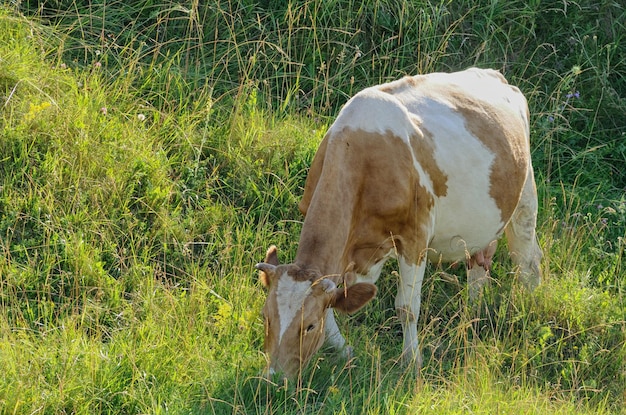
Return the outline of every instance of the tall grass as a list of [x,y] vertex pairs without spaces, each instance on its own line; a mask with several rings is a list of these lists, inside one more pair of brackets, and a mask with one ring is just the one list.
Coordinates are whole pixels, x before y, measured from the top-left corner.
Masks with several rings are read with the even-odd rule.
[[620,192],[626,180],[621,164],[626,156],[621,118],[624,100],[626,64],[623,57],[623,8],[616,3],[601,3],[585,0],[560,3],[524,2],[404,2],[380,0],[364,4],[347,0],[291,2],[234,2],[222,0],[204,5],[146,1],[132,2],[111,1],[103,3],[74,0],[66,2],[39,2],[39,7],[22,7],[62,30],[56,58],[75,68],[101,64],[107,77],[118,80],[120,90],[162,110],[192,107],[201,110],[221,102],[230,108],[254,90],[257,104],[278,114],[304,110],[317,116],[332,116],[348,97],[362,88],[407,74],[459,69],[474,65],[495,67],[502,70],[513,83],[518,84],[532,101],[536,160],[545,167],[546,181],[579,178],[584,186],[593,185],[594,175],[586,173],[602,170],[603,183]]
[[[624,118],[626,11],[618,4],[582,0],[558,3],[534,2],[319,1],[174,3],[102,1],[8,2],[0,11],[0,365],[0,411],[4,413],[470,413],[623,413],[626,379],[626,313],[623,258],[626,230]],[[497,282],[477,307],[468,304],[460,271],[434,265],[425,284],[420,333],[426,360],[420,379],[396,364],[402,342],[392,303],[395,283],[391,268],[385,270],[378,298],[356,316],[340,316],[339,323],[356,350],[356,360],[346,363],[322,352],[304,376],[304,388],[274,384],[258,376],[263,365],[261,308],[264,296],[252,269],[270,243],[278,244],[282,261],[294,258],[301,218],[296,208],[308,166],[328,124],[346,99],[362,87],[412,73],[458,69],[471,65],[496,67],[523,90],[531,103],[533,154],[541,203],[539,234],[545,257],[545,282],[532,296],[519,289],[505,254],[499,253],[494,270]]]

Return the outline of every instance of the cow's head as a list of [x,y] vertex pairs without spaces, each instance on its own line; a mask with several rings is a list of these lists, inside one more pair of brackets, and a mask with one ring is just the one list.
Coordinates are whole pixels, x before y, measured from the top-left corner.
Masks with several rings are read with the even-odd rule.
[[264,348],[269,360],[267,375],[280,374],[287,378],[295,378],[307,364],[311,358],[321,347],[325,339],[324,323],[327,309],[332,308],[349,313],[356,311],[362,307],[375,296],[377,290],[375,285],[366,283],[357,283],[347,287],[337,288],[337,283],[341,276],[322,276],[314,271],[303,269],[294,264],[279,265],[275,246],[268,249],[264,263],[257,264],[261,283],[269,290],[263,310],[265,325],[265,335]]

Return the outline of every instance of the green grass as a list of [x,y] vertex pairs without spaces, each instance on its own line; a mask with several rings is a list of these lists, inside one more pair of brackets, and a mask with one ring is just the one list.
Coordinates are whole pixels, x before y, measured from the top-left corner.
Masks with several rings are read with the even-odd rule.
[[[624,252],[626,241],[626,126],[623,115],[626,104],[626,10],[617,3],[587,1],[551,2],[379,1],[362,3],[345,0],[290,2],[217,1],[205,6],[162,2],[7,2],[0,10],[0,368],[0,413],[397,414],[429,413],[580,414],[624,413],[626,402],[626,320]],[[357,354],[347,365],[322,351],[303,377],[303,389],[274,384],[258,377],[263,367],[261,307],[265,296],[253,268],[270,244],[277,244],[284,262],[295,255],[301,219],[297,206],[308,167],[319,143],[341,105],[360,88],[411,73],[458,69],[472,65],[498,68],[529,97],[532,116],[532,148],[541,206],[538,232],[544,252],[545,283],[532,295],[519,288],[504,249],[498,251],[493,272],[498,279],[477,307],[468,303],[462,270],[432,266],[426,281],[419,329],[426,363],[419,379],[395,363],[401,348],[400,328],[394,313],[392,266],[385,269],[377,299],[354,316],[339,316],[339,323]]]

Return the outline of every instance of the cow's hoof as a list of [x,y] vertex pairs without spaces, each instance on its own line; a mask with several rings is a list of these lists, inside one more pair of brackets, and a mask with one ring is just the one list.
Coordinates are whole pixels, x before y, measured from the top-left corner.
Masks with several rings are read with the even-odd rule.
[[401,357],[401,362],[402,366],[409,370],[414,370],[416,374],[420,373],[422,366],[422,357],[420,352],[415,353],[413,352],[404,352]]
[[354,357],[354,351],[353,347],[348,345],[349,346],[345,346],[340,352],[340,357],[344,359],[349,361],[350,360]]

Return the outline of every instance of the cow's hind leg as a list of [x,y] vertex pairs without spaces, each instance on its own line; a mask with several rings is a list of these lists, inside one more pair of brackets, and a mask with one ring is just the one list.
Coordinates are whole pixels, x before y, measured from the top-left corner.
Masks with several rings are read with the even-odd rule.
[[422,360],[418,339],[417,324],[420,312],[421,298],[421,291],[426,265],[426,260],[422,259],[421,263],[417,264],[408,263],[401,255],[399,259],[400,275],[400,280],[398,286],[398,290],[395,301],[396,312],[401,324],[403,332],[403,346],[402,361],[407,365],[414,364],[417,369],[421,368]]
[[508,225],[506,226],[505,231],[509,247],[509,251],[513,262],[519,266],[521,279],[523,283],[528,289],[532,290],[540,284],[541,280],[541,274],[540,263],[542,256],[542,252],[537,242],[536,232],[536,228],[538,205],[536,189],[532,167],[530,167],[527,179],[518,205]]

